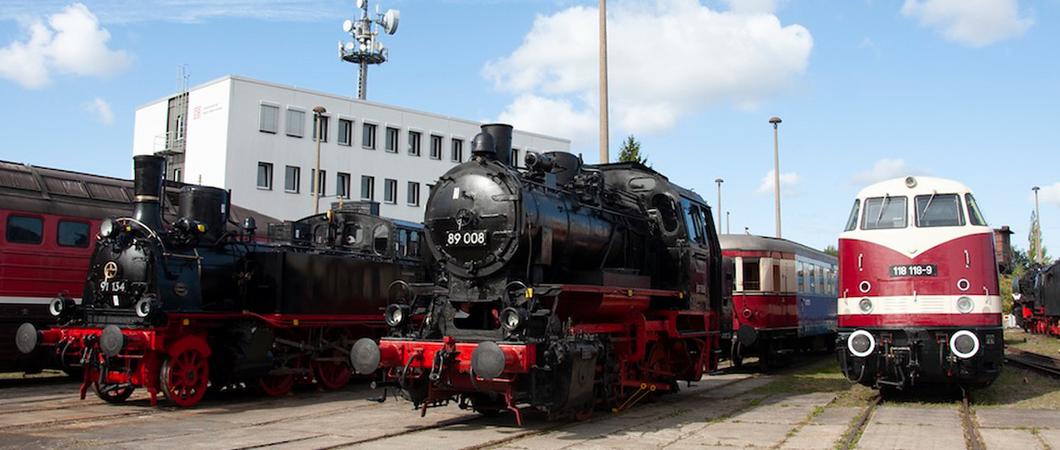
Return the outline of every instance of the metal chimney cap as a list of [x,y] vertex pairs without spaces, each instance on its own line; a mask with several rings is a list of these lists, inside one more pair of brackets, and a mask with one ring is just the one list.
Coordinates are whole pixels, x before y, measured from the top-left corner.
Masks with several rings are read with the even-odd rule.
[[781,118],[777,117],[778,116],[774,116],[769,119],[769,123],[774,124],[778,124],[782,122]]
[[317,114],[323,114],[327,112],[326,108],[325,108],[322,106],[317,106],[313,108],[313,112]]

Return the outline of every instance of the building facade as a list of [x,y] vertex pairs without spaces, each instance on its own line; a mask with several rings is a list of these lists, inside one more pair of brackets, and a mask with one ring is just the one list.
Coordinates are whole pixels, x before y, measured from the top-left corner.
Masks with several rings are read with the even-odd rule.
[[[142,106],[135,113],[133,154],[165,154],[170,160],[167,176],[173,180],[227,188],[238,205],[281,219],[296,219],[315,212],[312,181],[316,174],[317,130],[321,128],[319,185],[321,211],[340,199],[379,201],[381,215],[411,221],[422,221],[427,194],[437,178],[455,164],[470,159],[470,141],[479,131],[480,122],[462,119],[228,75]],[[569,151],[570,140],[514,130],[513,149],[519,162],[526,151]],[[314,108],[319,105],[326,109],[318,125]]]

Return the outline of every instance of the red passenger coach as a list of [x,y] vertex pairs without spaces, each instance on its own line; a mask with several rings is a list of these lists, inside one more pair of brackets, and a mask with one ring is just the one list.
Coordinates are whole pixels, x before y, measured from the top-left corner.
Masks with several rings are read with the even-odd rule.
[[903,388],[923,384],[942,383],[976,387],[989,385],[1001,371],[1003,346],[1000,299],[992,229],[987,226],[970,190],[956,181],[925,177],[905,177],[874,184],[859,192],[845,230],[839,237],[840,274],[838,312],[840,362],[847,378],[875,388]]

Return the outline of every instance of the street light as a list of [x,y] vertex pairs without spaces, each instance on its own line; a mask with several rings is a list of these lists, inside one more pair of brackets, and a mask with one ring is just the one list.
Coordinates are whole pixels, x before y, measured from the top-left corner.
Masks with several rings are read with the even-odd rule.
[[726,234],[732,233],[731,232],[730,212],[726,210]]
[[314,201],[314,214],[319,214],[320,210],[320,165],[321,143],[323,135],[323,123],[322,116],[327,110],[322,106],[317,106],[313,108],[316,128],[316,154],[315,171],[312,178],[312,189]]
[[721,207],[721,186],[724,181],[722,178],[718,178],[714,180],[717,185],[717,190],[718,200],[716,205],[718,213],[718,227],[720,230],[722,224],[721,219],[722,210]]
[[1038,193],[1041,187],[1037,186],[1031,187],[1035,197],[1035,220],[1037,226],[1035,230],[1031,230],[1036,234],[1035,251],[1036,249],[1036,260],[1040,265],[1042,262],[1042,252],[1040,216]]
[[769,123],[773,125],[774,133],[774,183],[775,205],[776,227],[776,238],[781,238],[781,218],[780,195],[780,182],[779,159],[778,125],[783,121],[778,117],[774,116],[769,119]]

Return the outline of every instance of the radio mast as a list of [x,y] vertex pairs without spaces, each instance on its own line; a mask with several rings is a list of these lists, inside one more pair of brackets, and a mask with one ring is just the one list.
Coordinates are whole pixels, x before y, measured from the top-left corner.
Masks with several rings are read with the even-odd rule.
[[369,13],[368,0],[356,0],[357,7],[361,12],[361,17],[356,20],[344,20],[343,25],[343,31],[352,37],[352,41],[339,42],[339,55],[341,60],[359,65],[358,98],[362,100],[366,99],[368,65],[383,64],[388,58],[388,50],[377,38],[379,33],[374,26],[379,25],[387,35],[392,35],[397,31],[400,15],[398,10],[390,9],[383,13],[379,13],[378,4],[376,10],[376,18],[372,19]]

